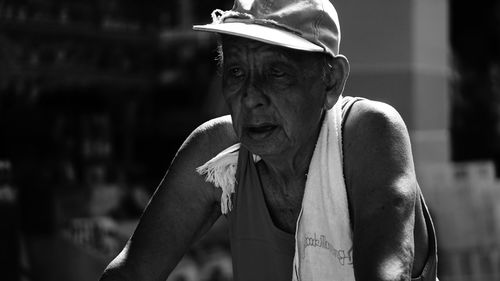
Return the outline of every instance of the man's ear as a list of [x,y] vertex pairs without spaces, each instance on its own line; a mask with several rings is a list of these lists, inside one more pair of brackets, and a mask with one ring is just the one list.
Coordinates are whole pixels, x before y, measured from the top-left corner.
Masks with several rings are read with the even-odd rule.
[[350,68],[349,62],[345,56],[339,54],[334,58],[327,59],[329,63],[332,67],[326,71],[325,76],[326,87],[326,91],[325,108],[331,109],[337,101],[338,97],[342,94],[349,74]]

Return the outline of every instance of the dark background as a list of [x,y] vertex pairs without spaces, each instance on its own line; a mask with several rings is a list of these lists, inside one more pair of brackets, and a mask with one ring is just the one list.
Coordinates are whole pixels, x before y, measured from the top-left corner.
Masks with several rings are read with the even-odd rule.
[[497,177],[499,173],[500,155],[500,1],[488,0],[475,4],[465,1],[449,1],[450,7],[450,40],[452,51],[452,65],[454,69],[454,75],[451,82],[452,86],[451,138],[453,161],[466,161],[484,159],[494,159],[497,169]]
[[[0,179],[1,194],[0,280],[96,280],[103,268],[125,243],[150,196],[162,178],[177,150],[190,132],[204,121],[224,113],[217,82],[215,40],[207,34],[197,34],[191,30],[192,23],[209,23],[211,11],[216,7],[230,9],[232,1],[211,1],[195,3],[191,1],[74,0],[68,1],[46,0],[1,0],[0,5]],[[218,235],[200,247],[205,249],[190,253],[197,265],[217,247],[227,247],[226,241],[219,243]],[[205,278],[225,280],[219,273],[207,272]]]

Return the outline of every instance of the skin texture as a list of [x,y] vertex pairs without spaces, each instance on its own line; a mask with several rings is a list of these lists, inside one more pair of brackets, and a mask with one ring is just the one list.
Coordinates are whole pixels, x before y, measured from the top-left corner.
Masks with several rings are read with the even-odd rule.
[[346,122],[344,130],[345,172],[351,209],[351,217],[354,221],[354,265],[356,280],[409,280],[411,276],[416,277],[420,275],[426,259],[428,249],[427,232],[417,187],[409,139],[406,127],[395,109],[386,104],[370,101],[360,101],[354,105]]
[[196,173],[195,168],[203,164],[222,150],[235,143],[237,139],[231,126],[229,116],[212,120],[198,127],[186,140],[179,150],[160,185],[157,189],[141,218],[138,226],[124,249],[108,266],[101,280],[160,280],[164,281],[191,245],[195,241],[207,231],[220,215],[220,206],[218,202],[221,192]]
[[[276,226],[290,233],[294,231],[305,184],[305,176],[315,145],[324,111],[332,107],[343,90],[349,71],[349,64],[343,56],[327,59],[323,55],[296,51],[241,38],[223,37],[224,62],[222,66],[224,96],[232,115],[209,121],[195,130],[183,144],[145,211],[135,232],[122,252],[107,268],[101,280],[165,280],[190,245],[205,233],[220,215],[219,203],[221,192],[195,173],[195,169],[232,144],[239,142],[264,159],[257,164],[264,188],[265,199]],[[427,238],[415,177],[408,134],[401,118],[393,108],[385,104],[362,100],[354,105],[344,127],[345,175],[354,229],[354,267],[356,280],[405,280],[420,274],[427,254]],[[332,66],[325,71],[325,61]]]
[[263,182],[266,187],[264,191],[266,203],[270,206],[271,215],[276,225],[285,231],[293,234],[300,209],[307,171],[314,149],[325,109],[330,108],[334,103],[328,104],[327,95],[338,97],[336,90],[342,88],[342,78],[336,88],[329,83],[331,79],[325,81],[321,75],[325,61],[324,55],[300,52],[241,38],[223,37],[223,93],[231,114],[234,129],[242,144],[255,154],[261,156],[263,160],[257,166]]

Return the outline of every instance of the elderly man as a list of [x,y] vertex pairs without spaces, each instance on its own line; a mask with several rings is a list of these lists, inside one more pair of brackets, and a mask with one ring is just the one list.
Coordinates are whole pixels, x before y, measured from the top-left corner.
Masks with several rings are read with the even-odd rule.
[[197,128],[183,144],[147,208],[135,232],[123,250],[110,264],[101,280],[165,280],[192,243],[202,236],[223,213],[228,218],[235,280],[436,280],[436,247],[434,229],[416,180],[408,132],[399,114],[391,106],[370,100],[342,96],[350,65],[339,52],[340,30],[336,11],[328,0],[236,0],[231,11],[214,11],[212,24],[195,26],[196,30],[213,32],[219,35],[223,91],[231,115],[211,120]]

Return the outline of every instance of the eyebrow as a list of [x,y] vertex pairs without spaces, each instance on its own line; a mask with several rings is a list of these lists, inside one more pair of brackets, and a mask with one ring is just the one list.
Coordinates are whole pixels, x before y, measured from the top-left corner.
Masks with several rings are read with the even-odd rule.
[[[303,60],[298,56],[295,56],[286,51],[281,47],[263,43],[258,45],[254,49],[260,49],[259,52],[263,53],[264,56],[274,58],[275,61],[278,55],[281,59],[280,61],[294,62],[299,63]],[[238,44],[233,42],[230,42],[225,44],[222,51],[226,54],[234,54],[238,56],[242,53],[239,51],[247,45]],[[227,59],[226,55],[225,56]]]

